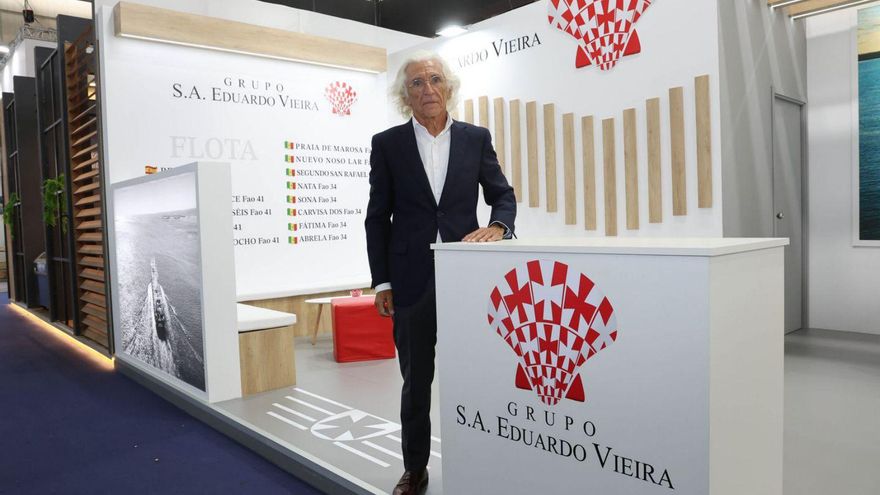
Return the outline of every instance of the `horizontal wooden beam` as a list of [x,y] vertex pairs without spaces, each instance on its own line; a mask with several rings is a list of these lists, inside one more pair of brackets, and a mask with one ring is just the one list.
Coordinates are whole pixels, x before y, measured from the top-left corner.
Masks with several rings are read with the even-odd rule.
[[784,7],[789,16],[802,16],[820,12],[830,9],[837,9],[860,4],[867,3],[869,0],[772,0],[767,0],[769,7]]
[[789,6],[786,9],[789,16],[796,16],[810,14],[829,9],[833,9],[844,8],[851,5],[866,3],[866,0],[805,0]]
[[387,51],[383,48],[364,45],[223,19],[186,13],[127,2],[119,2],[114,8],[115,36],[148,40],[284,60],[379,73],[387,70]]

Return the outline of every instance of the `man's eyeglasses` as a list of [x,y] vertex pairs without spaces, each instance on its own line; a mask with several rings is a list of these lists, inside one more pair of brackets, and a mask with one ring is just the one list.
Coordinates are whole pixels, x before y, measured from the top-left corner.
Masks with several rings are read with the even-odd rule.
[[425,91],[429,84],[433,89],[440,89],[445,87],[446,81],[441,75],[431,75],[427,81],[421,78],[415,78],[407,83],[407,88],[411,91],[419,93]]

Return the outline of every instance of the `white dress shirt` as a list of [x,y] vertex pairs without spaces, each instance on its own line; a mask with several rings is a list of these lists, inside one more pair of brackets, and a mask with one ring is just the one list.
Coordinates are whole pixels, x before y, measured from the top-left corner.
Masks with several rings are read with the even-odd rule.
[[[435,137],[422,125],[415,118],[411,119],[413,125],[418,151],[436,202],[439,204],[441,195],[445,184],[448,168],[451,139],[450,129],[453,121],[452,117],[447,115],[446,124],[443,130]],[[391,289],[390,281],[376,286],[376,292]],[[442,240],[438,230],[436,242],[440,244]]]
[[[435,137],[431,134],[426,127],[422,126],[415,118],[411,119],[413,124],[419,154],[434,195],[435,201],[439,204],[447,174],[448,168],[451,139],[450,127],[453,121],[451,117],[447,116],[445,128]],[[438,231],[438,243],[441,241]]]

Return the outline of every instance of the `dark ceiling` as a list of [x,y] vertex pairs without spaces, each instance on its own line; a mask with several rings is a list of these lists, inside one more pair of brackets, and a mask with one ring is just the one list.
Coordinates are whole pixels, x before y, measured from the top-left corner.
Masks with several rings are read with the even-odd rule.
[[472,24],[533,2],[534,0],[485,0],[481,1],[467,0],[260,0],[270,3],[274,3],[380,26],[386,28],[432,38],[440,28],[453,23],[464,25]]

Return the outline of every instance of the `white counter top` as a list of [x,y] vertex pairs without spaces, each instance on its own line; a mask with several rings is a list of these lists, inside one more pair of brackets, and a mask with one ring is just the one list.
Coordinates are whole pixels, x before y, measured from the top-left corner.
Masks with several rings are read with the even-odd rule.
[[283,312],[242,304],[237,304],[237,327],[239,332],[243,332],[282,327],[295,324],[297,320],[296,314]]
[[596,254],[646,255],[686,256],[694,256],[711,257],[784,246],[789,244],[788,238],[660,238],[638,237],[586,237],[584,238],[540,238],[508,240],[488,243],[465,243],[461,242],[432,244],[433,249],[439,251],[463,251],[546,252]]

